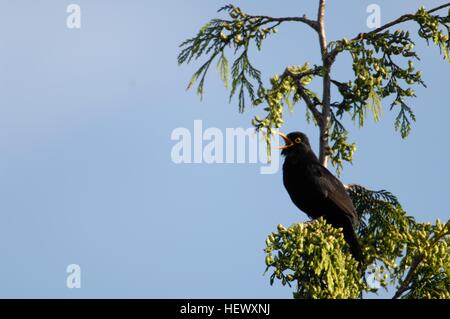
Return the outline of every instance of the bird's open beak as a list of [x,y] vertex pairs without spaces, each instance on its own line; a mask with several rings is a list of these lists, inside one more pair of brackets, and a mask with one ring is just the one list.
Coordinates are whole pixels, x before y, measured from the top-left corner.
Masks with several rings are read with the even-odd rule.
[[282,150],[293,146],[294,144],[285,134],[280,132],[277,132],[275,133],[282,137],[286,145],[277,147],[277,148]]

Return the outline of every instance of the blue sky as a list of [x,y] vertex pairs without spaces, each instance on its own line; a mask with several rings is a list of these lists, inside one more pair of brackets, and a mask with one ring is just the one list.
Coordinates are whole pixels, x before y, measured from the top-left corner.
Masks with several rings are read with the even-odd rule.
[[[184,88],[196,66],[179,67],[176,62],[179,43],[191,36],[227,1],[115,1],[109,0],[87,1],[7,1],[0,1],[0,251],[0,297],[56,297],[69,298],[90,297],[291,298],[290,288],[269,285],[269,277],[264,275],[264,239],[280,223],[287,225],[307,219],[291,202],[282,185],[281,174],[261,175],[256,164],[175,165],[170,156],[173,145],[170,135],[176,127],[193,128],[194,119],[202,119],[204,127],[249,127],[251,118],[263,111],[251,108],[243,115],[238,113],[236,103],[228,103],[226,91],[215,74],[210,76],[203,101]],[[447,125],[450,112],[445,92],[448,87],[448,64],[442,60],[437,49],[419,41],[416,46],[422,60],[418,65],[429,88],[417,88],[418,98],[411,101],[418,120],[409,138],[403,141],[393,128],[394,115],[385,102],[382,122],[359,129],[350,124],[350,138],[359,144],[354,164],[345,168],[341,179],[346,183],[358,183],[373,189],[388,189],[398,196],[408,213],[423,221],[448,218],[450,193],[447,183],[450,177]],[[252,52],[253,60],[267,78],[282,71],[287,64],[318,63],[318,43],[315,35],[303,25],[282,26],[278,34],[266,41],[263,52]],[[330,1],[326,20],[329,40],[352,36],[366,29],[366,7],[375,1]],[[316,2],[280,1],[234,1],[248,12],[274,15],[316,15]],[[381,6],[382,22],[387,22],[404,13],[414,12],[424,1],[383,1],[374,2]],[[317,130],[305,123],[302,106],[286,119],[285,131],[302,130],[317,144]],[[66,7],[71,3],[80,4],[82,12],[82,29],[74,30],[66,28]],[[82,268],[82,289],[66,288],[66,266],[75,263]],[[339,58],[334,71],[335,78],[349,80],[348,58]],[[439,5],[443,1],[426,1],[427,8]]]

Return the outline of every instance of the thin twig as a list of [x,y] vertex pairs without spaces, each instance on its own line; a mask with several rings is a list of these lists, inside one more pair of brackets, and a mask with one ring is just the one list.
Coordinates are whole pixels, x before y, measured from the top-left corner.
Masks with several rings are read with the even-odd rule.
[[[364,34],[368,35],[373,34],[374,34],[389,28],[397,24],[405,22],[414,19],[415,15],[413,14],[406,14],[378,28],[372,31]],[[442,9],[446,7],[450,6],[450,2],[447,3],[442,5],[428,11],[426,11],[430,14],[434,12]],[[355,39],[358,38],[357,36]]]
[[300,85],[298,85],[297,88],[298,88],[298,92],[302,98],[305,102],[308,108],[312,113],[319,127],[322,125],[321,122],[322,120],[321,113],[317,110],[316,105],[310,98],[306,93],[304,88]]
[[305,16],[305,15],[301,17],[286,17],[276,18],[268,16],[260,15],[248,15],[249,18],[259,19],[263,19],[268,21],[269,23],[272,22],[280,22],[278,23],[287,22],[300,22],[305,24],[309,26],[315,30],[316,31],[318,31],[319,27],[318,22],[310,19]]
[[395,294],[392,299],[398,299],[404,292],[408,290],[409,285],[413,278],[415,274],[415,272],[417,268],[422,261],[424,257],[425,256],[421,255],[414,259],[409,270],[407,275],[401,286],[399,288]]
[[281,77],[282,79],[289,76],[295,80],[297,85],[297,91],[305,102],[308,108],[312,113],[317,123],[320,125],[321,119],[321,114],[317,108],[317,103],[314,103],[306,93],[305,89],[302,85],[301,83],[301,79],[306,76],[315,75],[316,75],[317,70],[315,69],[311,69],[305,72],[303,72],[296,74],[292,73],[287,67]]

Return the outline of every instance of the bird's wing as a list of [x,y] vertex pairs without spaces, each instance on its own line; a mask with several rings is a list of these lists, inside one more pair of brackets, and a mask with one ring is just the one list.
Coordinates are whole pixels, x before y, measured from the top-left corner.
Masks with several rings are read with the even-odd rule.
[[328,199],[335,205],[341,209],[350,220],[354,224],[358,224],[359,220],[356,212],[352,202],[343,184],[330,172],[324,167],[318,163],[314,163],[309,171],[312,176],[310,176],[315,185],[324,198]]

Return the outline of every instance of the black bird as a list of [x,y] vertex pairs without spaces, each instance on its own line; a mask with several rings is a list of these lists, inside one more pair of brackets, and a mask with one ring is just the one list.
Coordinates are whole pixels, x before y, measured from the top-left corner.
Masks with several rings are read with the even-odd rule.
[[308,138],[304,133],[298,132],[294,132],[287,135],[281,133],[277,133],[285,140],[285,145],[280,147],[285,158],[283,169],[283,179],[284,185],[289,194],[291,199],[295,205],[313,219],[322,217],[335,228],[342,228],[345,240],[348,244],[353,257],[359,262],[360,268],[364,262],[362,252],[353,227],[359,225],[359,219],[352,202],[343,184],[326,168],[321,164],[311,148]]

